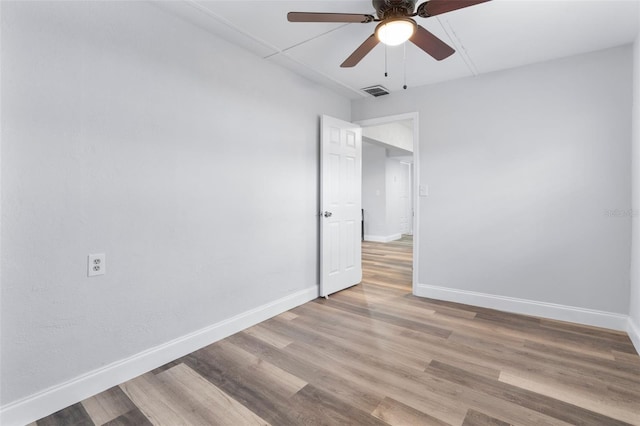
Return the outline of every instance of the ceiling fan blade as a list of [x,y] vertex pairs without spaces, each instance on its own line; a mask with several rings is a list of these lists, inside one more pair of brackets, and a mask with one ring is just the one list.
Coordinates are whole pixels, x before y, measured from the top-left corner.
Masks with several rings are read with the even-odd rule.
[[372,34],[340,65],[342,68],[346,68],[353,67],[359,63],[379,42],[375,34]]
[[486,2],[491,0],[431,0],[419,5],[417,11],[417,15],[424,18],[441,14],[460,9]]
[[305,12],[288,12],[287,16],[288,22],[318,22],[341,23],[365,23],[372,22],[374,19],[373,15],[345,13],[327,13]]
[[455,50],[436,36],[418,24],[416,30],[410,40],[414,44],[439,61],[444,59],[453,54]]

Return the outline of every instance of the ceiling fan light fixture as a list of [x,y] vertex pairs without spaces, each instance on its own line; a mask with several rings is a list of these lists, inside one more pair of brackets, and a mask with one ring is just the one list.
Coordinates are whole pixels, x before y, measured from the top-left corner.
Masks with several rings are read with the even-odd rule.
[[389,46],[396,46],[402,44],[412,37],[416,29],[416,24],[414,20],[409,18],[400,17],[398,18],[390,18],[380,23],[376,28],[375,34],[379,41]]

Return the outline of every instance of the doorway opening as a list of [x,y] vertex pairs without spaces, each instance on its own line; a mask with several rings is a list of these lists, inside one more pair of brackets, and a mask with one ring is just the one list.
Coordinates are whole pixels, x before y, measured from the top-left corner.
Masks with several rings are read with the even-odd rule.
[[417,155],[418,147],[418,113],[409,113],[355,122],[362,127],[362,192],[363,224],[363,267],[375,264],[377,252],[383,253],[388,264],[390,258],[388,253],[396,250],[405,251],[412,246],[411,261],[407,262],[406,256],[397,258],[396,267],[402,268],[410,267],[409,275],[411,283],[411,291],[415,294],[418,273],[416,263],[420,240],[413,235],[418,235],[418,175]]

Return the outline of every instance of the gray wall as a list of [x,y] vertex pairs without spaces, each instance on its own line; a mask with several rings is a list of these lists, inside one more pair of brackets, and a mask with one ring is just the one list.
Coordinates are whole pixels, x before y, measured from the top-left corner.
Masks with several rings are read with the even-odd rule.
[[[634,44],[633,102],[633,134],[632,151],[633,179],[632,183],[633,189],[633,218],[632,241],[631,272],[630,315],[631,321],[635,330],[635,346],[640,353],[640,109],[640,33]],[[638,20],[640,21],[640,10]]]
[[383,236],[387,236],[386,215],[386,149],[382,147],[368,143],[363,142],[362,161],[362,205],[365,215],[365,235]]
[[[1,368],[3,405],[266,303],[317,285],[318,134],[320,113],[350,119],[350,102],[143,2],[2,2],[2,291]],[[86,278],[86,255],[106,251],[107,275],[94,278]]]
[[624,314],[628,313],[631,219],[627,213],[631,207],[630,128],[632,55],[630,47],[622,47],[410,90],[400,94],[352,102],[353,120],[418,111],[420,118],[420,137],[419,164],[422,184],[429,184],[429,198],[420,198],[419,283],[467,291],[525,299]]

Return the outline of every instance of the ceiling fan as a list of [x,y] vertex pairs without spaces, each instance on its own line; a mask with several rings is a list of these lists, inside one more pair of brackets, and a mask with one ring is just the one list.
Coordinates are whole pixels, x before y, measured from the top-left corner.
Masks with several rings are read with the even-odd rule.
[[416,0],[371,0],[376,11],[377,18],[369,14],[343,13],[288,12],[287,18],[289,22],[358,23],[379,22],[374,33],[368,37],[340,66],[344,68],[354,67],[380,42],[390,46],[398,45],[409,40],[437,60],[442,60],[453,54],[455,50],[433,34],[415,22],[412,18],[416,16],[424,18],[438,15],[455,10],[486,2],[491,0],[431,0],[420,4],[414,13]]

